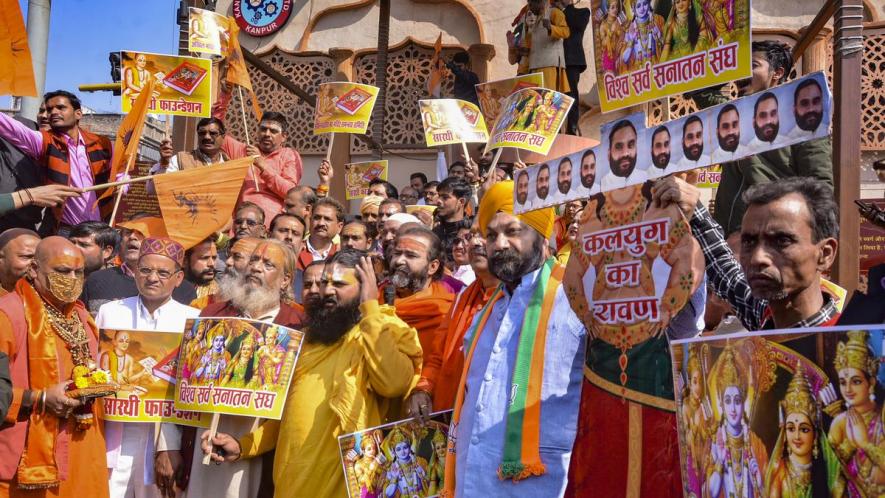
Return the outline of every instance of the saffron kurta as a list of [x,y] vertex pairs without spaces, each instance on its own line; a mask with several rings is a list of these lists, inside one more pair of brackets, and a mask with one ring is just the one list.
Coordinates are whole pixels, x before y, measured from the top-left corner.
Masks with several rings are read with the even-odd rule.
[[281,421],[268,421],[255,431],[241,438],[242,458],[252,458],[276,447],[273,474],[276,497],[307,496],[315,498],[348,496],[339,455],[338,436],[381,424],[390,398],[401,398],[417,382],[421,364],[422,352],[415,329],[396,317],[393,308],[370,301],[361,305],[362,319],[342,340],[332,345],[306,343],[299,358]]

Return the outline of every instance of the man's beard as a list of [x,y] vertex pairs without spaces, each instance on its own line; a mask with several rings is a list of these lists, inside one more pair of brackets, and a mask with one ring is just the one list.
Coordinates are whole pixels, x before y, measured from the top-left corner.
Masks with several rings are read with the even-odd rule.
[[739,144],[739,134],[734,133],[723,136],[717,134],[718,142],[721,149],[725,151],[732,152],[736,151]]
[[532,249],[529,255],[524,256],[515,250],[510,248],[494,252],[488,259],[489,271],[496,277],[503,282],[508,283],[513,283],[517,282],[525,275],[538,268],[543,260],[543,240],[539,235],[537,239],[532,245]]
[[310,306],[306,308],[308,322],[306,338],[308,342],[329,345],[336,343],[359,322],[361,318],[359,307],[359,301],[355,299],[349,303],[338,303],[333,307],[326,307],[325,303],[336,304],[336,299],[327,297],[315,306]]
[[630,176],[635,168],[636,164],[636,155],[625,155],[616,161],[613,156],[609,153],[609,162],[612,173],[619,177],[626,178]]
[[653,156],[653,165],[660,169],[665,169],[668,165],[670,161],[671,155],[668,151],[665,153],[661,153]]
[[549,192],[549,187],[541,187],[537,189],[537,194],[539,199],[546,199],[547,196]]
[[696,145],[691,145],[687,146],[683,143],[683,150],[685,158],[691,161],[697,161],[700,157],[703,150],[703,146],[698,144]]
[[562,181],[564,182],[559,182],[558,185],[559,190],[562,194],[566,194],[568,193],[570,189],[571,183],[570,181]]
[[[754,127],[755,133],[758,139],[764,142],[772,142],[776,139],[779,129],[779,122],[775,124],[769,124],[759,127],[754,123]],[[765,137],[770,134],[770,138]]]
[[230,266],[225,269],[225,272],[221,272],[217,280],[218,284],[218,288],[217,297],[220,302],[230,301],[234,295],[242,292],[244,285],[243,277],[237,270]]
[[281,300],[279,291],[271,287],[263,286],[256,288],[249,285],[244,282],[229,299],[232,305],[236,308],[247,313],[251,316],[270,310],[279,306]]
[[801,115],[797,114],[795,115],[796,125],[801,129],[805,131],[816,131],[822,120],[822,112],[810,111]]
[[518,192],[517,195],[517,200],[519,204],[525,204],[528,195],[522,192]]
[[593,175],[582,175],[581,178],[582,185],[586,188],[592,188],[595,182],[595,174],[591,174]]
[[407,289],[413,292],[417,292],[423,289],[427,282],[428,278],[427,268],[412,274],[404,264],[399,267],[391,269],[391,283],[398,289]]
[[199,286],[203,286],[208,285],[214,280],[215,276],[215,271],[211,269],[207,269],[197,274],[190,273],[190,279],[195,285]]

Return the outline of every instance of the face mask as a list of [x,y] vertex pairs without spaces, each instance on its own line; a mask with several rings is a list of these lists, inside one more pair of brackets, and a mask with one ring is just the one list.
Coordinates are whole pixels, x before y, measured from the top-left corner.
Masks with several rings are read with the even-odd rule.
[[78,299],[82,292],[84,283],[82,276],[70,276],[54,272],[48,274],[49,292],[53,297],[62,303],[67,304],[73,303]]

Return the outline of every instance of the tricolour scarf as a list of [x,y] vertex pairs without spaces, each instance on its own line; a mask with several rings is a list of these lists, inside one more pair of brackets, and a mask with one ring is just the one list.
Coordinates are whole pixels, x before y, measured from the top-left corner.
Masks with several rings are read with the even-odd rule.
[[[557,289],[561,284],[565,268],[550,258],[543,264],[523,319],[518,345],[516,361],[511,382],[514,394],[507,413],[503,458],[498,470],[498,478],[516,481],[546,473],[546,469],[540,458],[540,407],[548,321],[551,314]],[[454,497],[456,468],[456,444],[455,437],[463,407],[467,376],[474,353],[491,311],[504,292],[502,283],[482,310],[474,328],[467,336],[467,356],[457,393],[451,427],[445,468],[444,491],[441,496]]]

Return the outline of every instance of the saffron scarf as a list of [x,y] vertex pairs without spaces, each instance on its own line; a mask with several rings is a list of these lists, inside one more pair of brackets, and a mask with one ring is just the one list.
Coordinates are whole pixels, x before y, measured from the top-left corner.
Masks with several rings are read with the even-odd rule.
[[[551,258],[542,265],[532,296],[524,315],[517,348],[517,355],[511,383],[514,394],[507,413],[503,457],[498,473],[499,478],[516,481],[546,473],[546,469],[540,458],[540,406],[548,321],[552,311],[557,288],[561,285],[564,269]],[[504,292],[502,283],[497,289],[481,312],[474,328],[467,336],[467,357],[458,388],[450,433],[455,435],[459,424],[464,401],[467,376],[480,335],[484,330],[491,311]],[[454,497],[456,473],[456,438],[449,437],[445,469],[444,490],[441,496]]]

